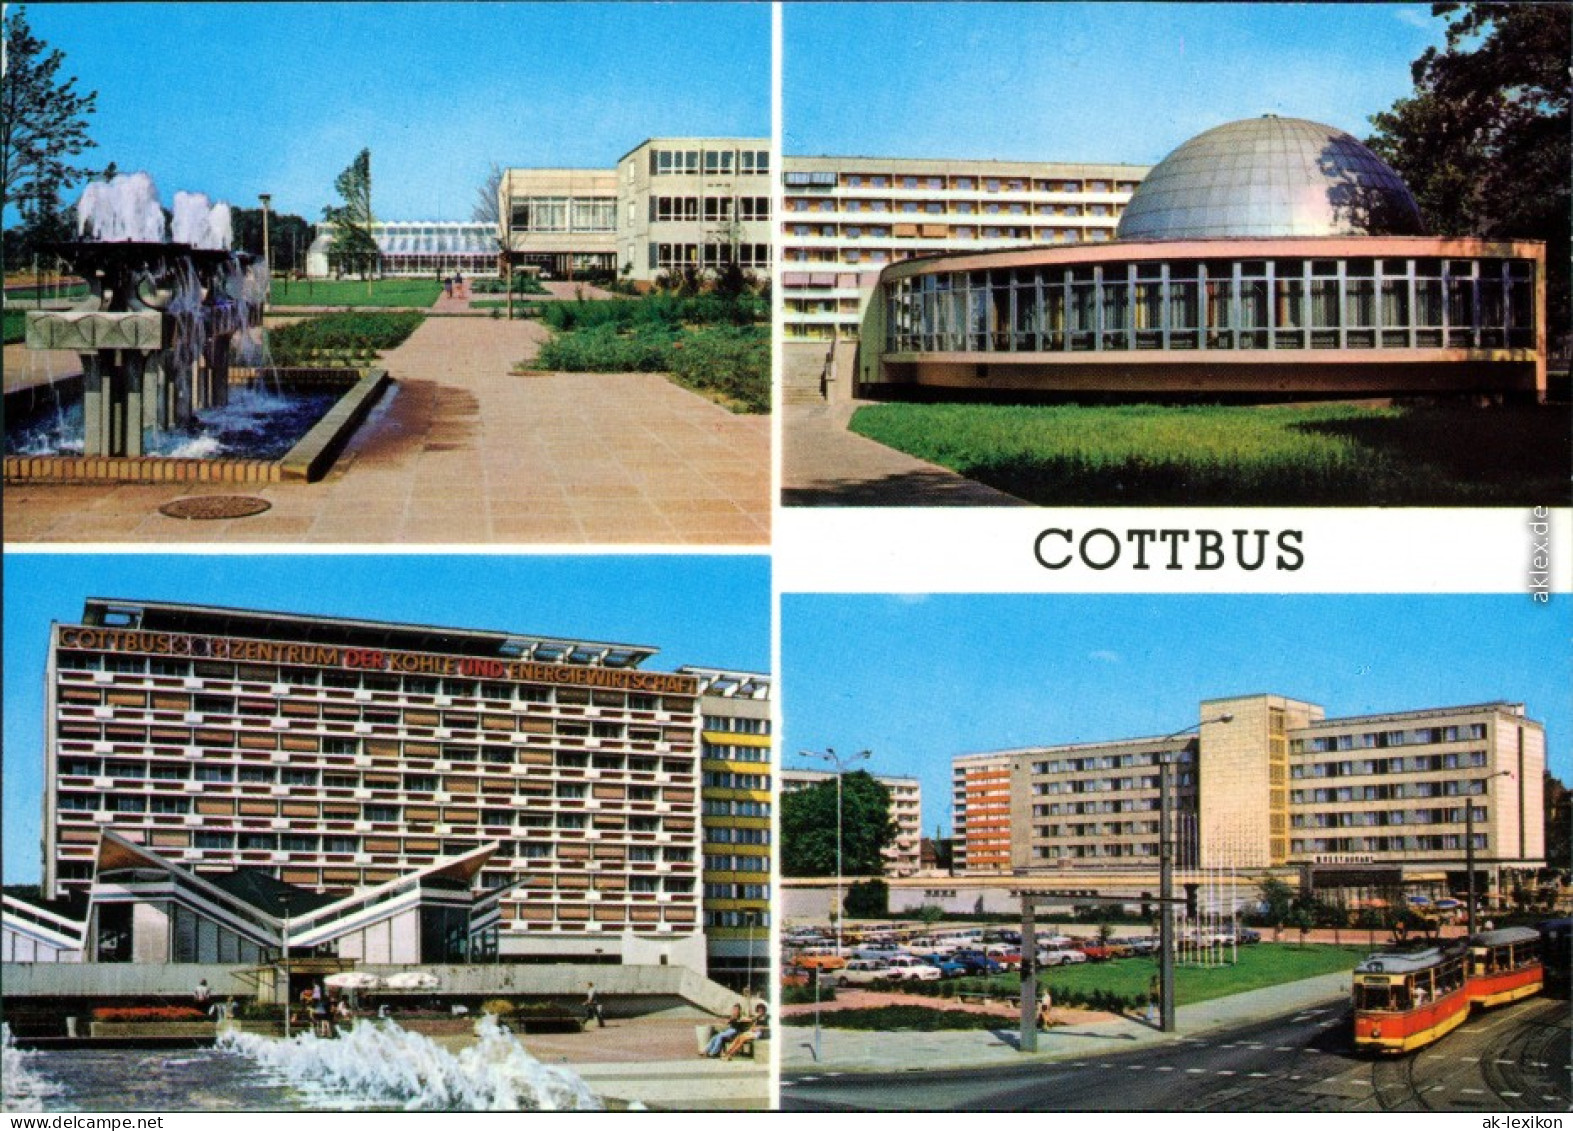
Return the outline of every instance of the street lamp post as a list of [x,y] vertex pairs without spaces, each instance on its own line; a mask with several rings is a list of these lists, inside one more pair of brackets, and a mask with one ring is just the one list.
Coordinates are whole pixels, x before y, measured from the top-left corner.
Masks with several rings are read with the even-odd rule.
[[[1159,949],[1160,1031],[1170,1034],[1176,1030],[1174,983],[1175,951],[1174,888],[1174,850],[1172,796],[1172,768],[1174,760],[1172,751],[1160,750],[1158,754],[1159,767],[1160,811],[1159,849],[1160,863],[1160,945]],[[1165,736],[1159,743],[1164,744],[1179,736],[1213,723],[1230,723],[1234,717],[1230,712],[1212,719],[1204,720]]]
[[848,767],[857,762],[872,757],[867,749],[851,755],[838,755],[834,749],[827,747],[824,752],[802,751],[801,756],[826,761],[835,768],[837,805],[836,856],[836,901],[835,905],[836,939],[836,956],[840,956],[842,952],[842,923],[844,916],[843,887],[843,805],[842,778]]
[[[1474,849],[1474,803],[1472,794],[1466,794],[1465,799],[1467,896],[1467,931],[1471,939],[1476,933],[1476,889]],[[1495,777],[1513,777],[1512,770],[1503,769],[1476,780],[1488,782]]]
[[284,1015],[284,1036],[287,1041],[291,1034],[290,1024],[291,1010],[289,935],[289,926],[288,895],[280,895],[282,915],[281,922],[281,953],[284,982],[281,997]]
[[[259,198],[262,205],[263,239],[263,260],[268,272],[268,293],[271,289],[271,268],[269,222],[269,207],[271,199],[271,193],[260,193]],[[264,294],[265,303],[270,294]]]

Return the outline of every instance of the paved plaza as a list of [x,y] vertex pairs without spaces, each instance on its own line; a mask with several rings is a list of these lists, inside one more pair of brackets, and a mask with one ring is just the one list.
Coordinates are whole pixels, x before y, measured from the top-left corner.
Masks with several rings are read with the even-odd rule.
[[[318,483],[223,485],[6,485],[4,535],[6,542],[182,542],[648,544],[761,545],[769,538],[770,418],[735,415],[657,374],[511,373],[516,362],[533,357],[549,332],[537,322],[468,317],[432,317],[383,361],[398,384],[360,427],[328,476]],[[264,514],[242,519],[195,521],[166,518],[157,507],[178,497],[219,493],[258,495],[273,504]],[[12,384],[12,347],[7,347],[7,385]]]

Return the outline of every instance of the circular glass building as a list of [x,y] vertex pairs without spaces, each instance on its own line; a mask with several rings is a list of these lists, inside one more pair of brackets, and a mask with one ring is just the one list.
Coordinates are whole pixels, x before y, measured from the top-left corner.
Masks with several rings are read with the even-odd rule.
[[1221,125],[1182,144],[1152,170],[1129,201],[1114,241],[1095,245],[1038,247],[905,260],[885,270],[865,316],[858,366],[860,385],[871,390],[916,385],[962,389],[1079,392],[1367,395],[1458,393],[1543,397],[1545,388],[1544,245],[1538,242],[1431,237],[1423,234],[1419,210],[1400,177],[1352,135],[1318,123],[1269,116]]

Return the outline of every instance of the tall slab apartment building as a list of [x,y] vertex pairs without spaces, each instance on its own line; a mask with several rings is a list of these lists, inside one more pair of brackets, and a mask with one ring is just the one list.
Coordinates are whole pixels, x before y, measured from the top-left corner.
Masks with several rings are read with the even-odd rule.
[[828,156],[789,156],[784,159],[782,212],[779,221],[784,336],[790,341],[857,340],[862,308],[882,269],[901,260],[950,252],[991,250],[1038,245],[1097,243],[1112,239],[1123,208],[1150,167],[1138,165]]
[[[962,756],[954,764],[958,808],[970,799],[980,817],[999,788],[986,774],[1009,764],[1010,866],[1017,871],[1156,870],[1159,857],[1159,760],[1171,759],[1178,860],[1184,867],[1256,869],[1352,864],[1397,866],[1408,879],[1462,873],[1471,826],[1477,866],[1484,872],[1544,866],[1545,732],[1520,703],[1500,701],[1331,718],[1322,706],[1280,695],[1262,694],[1202,700],[1194,733],[1037,747]],[[998,831],[967,812],[956,819],[968,872],[992,870],[979,866]]]
[[382,883],[435,860],[497,843],[480,885],[503,889],[501,955],[675,964],[706,969],[702,876],[701,723],[714,698],[758,712],[757,684],[741,699],[726,673],[643,671],[656,649],[638,645],[177,604],[92,599],[79,624],[54,624],[48,662],[43,843],[45,895],[59,896],[88,884],[100,828],[110,828],[197,872],[255,866],[309,889],[344,891]]

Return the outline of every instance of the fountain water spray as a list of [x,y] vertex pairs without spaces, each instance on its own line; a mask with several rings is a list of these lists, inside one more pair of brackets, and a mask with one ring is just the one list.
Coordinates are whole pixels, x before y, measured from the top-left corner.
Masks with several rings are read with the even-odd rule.
[[424,1035],[410,1032],[389,1021],[361,1021],[341,1030],[338,1039],[322,1040],[307,1032],[285,1041],[230,1030],[221,1036],[217,1047],[247,1056],[280,1073],[295,1087],[320,1093],[322,1099],[341,1104],[348,1100],[370,1105],[400,1103],[408,1110],[603,1110],[604,1106],[579,1076],[566,1069],[541,1064],[489,1015],[477,1027],[477,1042],[456,1055],[445,1050]]
[[102,242],[163,242],[165,238],[165,221],[156,185],[147,173],[119,174],[109,182],[95,181],[88,184],[77,206],[78,232],[90,239]]
[[230,250],[233,242],[231,207],[222,201],[214,205],[204,193],[177,192],[174,197],[173,218],[171,225],[171,236],[174,242],[210,250]]
[[0,1023],[0,1110],[7,1112],[44,1111],[44,1102],[62,1092],[59,1085],[34,1073],[27,1064],[28,1054],[16,1048],[8,1024]]

